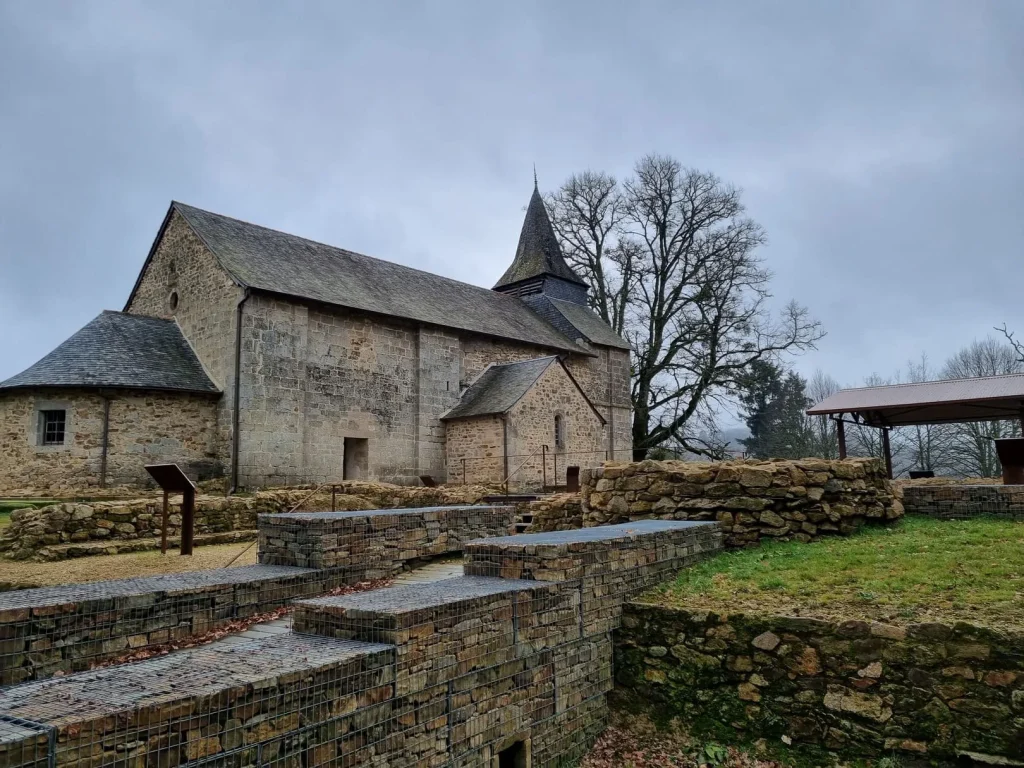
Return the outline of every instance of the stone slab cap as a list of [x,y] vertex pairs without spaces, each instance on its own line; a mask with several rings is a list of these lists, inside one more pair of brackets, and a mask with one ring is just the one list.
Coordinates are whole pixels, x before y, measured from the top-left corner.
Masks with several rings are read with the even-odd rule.
[[0,594],[0,624],[5,621],[5,612],[57,605],[66,605],[97,600],[111,600],[160,594],[172,594],[242,584],[257,586],[264,581],[292,577],[299,578],[310,577],[318,572],[314,569],[289,566],[250,565],[244,566],[125,579],[12,591]]
[[144,661],[18,685],[0,691],[0,718],[13,718],[59,728],[92,721],[135,710],[189,702],[235,690],[275,686],[289,675],[305,676],[310,673],[351,664],[363,671],[378,668],[386,670],[394,661],[394,646],[311,636],[282,634],[233,644],[212,644]]
[[297,520],[322,521],[342,520],[381,517],[424,516],[445,514],[460,511],[472,511],[482,513],[493,511],[499,511],[503,512],[509,509],[509,505],[461,505],[459,506],[442,506],[418,508],[407,508],[384,510],[371,510],[324,512],[262,513],[258,515],[259,522],[264,522],[284,524],[292,523]]
[[679,532],[689,529],[707,528],[712,530],[721,527],[717,521],[687,521],[643,520],[628,523],[571,530],[529,534],[522,534],[474,540],[466,544],[467,549],[479,547],[519,548],[540,547],[567,547],[572,548],[576,545],[591,545],[642,537],[663,533]]
[[428,583],[397,586],[346,595],[303,600],[294,602],[296,610],[320,611],[350,618],[373,620],[388,617],[398,617],[430,610],[442,611],[449,615],[469,612],[475,607],[490,598],[508,596],[527,591],[551,591],[554,586],[542,582],[473,576],[462,576]]

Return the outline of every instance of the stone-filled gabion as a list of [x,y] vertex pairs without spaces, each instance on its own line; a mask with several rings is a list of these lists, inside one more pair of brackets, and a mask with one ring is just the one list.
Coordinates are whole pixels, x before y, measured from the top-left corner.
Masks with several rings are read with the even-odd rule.
[[411,562],[462,550],[464,543],[472,539],[507,534],[516,514],[513,506],[455,506],[405,510],[382,510],[367,512],[317,512],[259,516],[259,563],[324,569],[349,568],[354,580],[386,578],[398,572]]
[[279,608],[296,598],[321,594],[339,583],[339,574],[292,567],[254,565],[239,567],[17,591],[0,594],[0,686],[86,669],[95,663],[117,658],[131,651],[172,642],[207,632],[235,619],[244,618]]
[[907,513],[943,519],[969,519],[975,517],[994,517],[1016,520],[1024,520],[1024,485],[997,485],[993,484],[979,485],[929,483],[920,485],[908,484],[903,487],[903,503]]
[[824,535],[849,534],[866,521],[890,521],[904,513],[879,460],[858,458],[838,461],[816,459],[701,463],[674,461],[646,461],[635,463],[606,462],[602,467],[582,470],[581,477],[585,525],[603,525],[650,518],[685,520],[718,520],[724,529],[727,547],[753,546],[763,537],[780,540],[812,541]]
[[654,521],[600,529],[503,538],[498,546],[485,550],[486,540],[469,543],[470,563],[483,570],[517,571],[522,580],[473,575],[437,582],[297,602],[294,633],[226,644],[222,643],[133,664],[16,686],[0,692],[0,720],[27,724],[26,729],[0,739],[0,768],[33,768],[40,734],[46,733],[51,768],[88,768],[110,764],[162,768],[199,764],[227,768],[272,764],[324,768],[451,766],[474,768],[508,764],[511,749],[535,768],[551,768],[571,762],[588,749],[607,721],[607,694],[612,686],[612,628],[617,625],[623,599],[657,578],[713,551],[721,542],[717,524]]

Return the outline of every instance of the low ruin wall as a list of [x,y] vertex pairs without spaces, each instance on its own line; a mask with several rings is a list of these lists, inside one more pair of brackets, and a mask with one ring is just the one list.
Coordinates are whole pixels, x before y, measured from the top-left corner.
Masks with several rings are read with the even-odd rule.
[[264,564],[347,570],[347,583],[364,580],[390,577],[415,562],[463,550],[465,543],[473,539],[506,535],[510,530],[516,513],[513,506],[453,506],[406,510],[402,509],[365,512],[318,512],[259,516],[259,562]]
[[616,640],[616,693],[627,706],[656,709],[661,716],[681,716],[698,730],[735,727],[747,738],[787,739],[803,744],[823,747],[846,756],[872,757],[894,752],[926,759],[952,760],[969,755],[987,764],[1019,764],[999,759],[1024,760],[1021,724],[1024,713],[1024,636],[965,625],[919,624],[901,627],[857,621],[836,622],[775,616],[722,616],[711,613],[629,604]]
[[752,546],[762,539],[811,541],[827,535],[850,534],[866,521],[886,521],[901,517],[904,508],[894,495],[881,462],[875,459],[851,459],[840,461],[808,459],[795,461],[734,461],[719,463],[699,463],[672,461],[647,461],[636,463],[607,462],[601,467],[581,471],[584,525],[591,526],[651,518],[686,520],[718,520],[726,533],[726,547]]
[[86,669],[99,662],[117,658],[130,651],[165,644],[203,633],[233,620],[271,611],[297,598],[321,594],[335,585],[331,574],[307,569],[256,565],[149,577],[14,591],[0,595],[0,686]]
[[296,602],[294,632],[228,644],[219,643],[129,665],[19,685],[0,691],[0,721],[15,725],[0,731],[0,768],[81,766],[121,762],[170,768],[200,761],[211,766],[283,764],[319,768],[334,765],[400,768],[430,765],[472,768],[514,765],[553,768],[570,763],[588,750],[607,721],[607,695],[612,685],[612,631],[618,624],[622,601],[661,575],[712,553],[721,542],[717,525],[651,521],[597,530],[503,537],[494,548],[479,540],[465,546],[471,570],[516,572],[521,579],[471,576]]
[[[60,503],[38,508],[26,508],[13,511],[9,525],[0,530],[0,557],[11,559],[58,559],[107,553],[103,543],[157,539],[160,535],[162,522],[162,498],[151,495],[143,498],[75,503]],[[495,490],[487,486],[406,487],[378,483],[351,481],[332,486],[283,488],[260,491],[250,496],[197,495],[195,511],[195,531],[198,535],[257,530],[257,514],[288,512],[299,504],[304,509],[331,509],[332,502],[341,511],[425,507],[450,504],[476,504]],[[180,535],[181,515],[181,496],[172,496],[169,505],[168,531],[170,539]]]
[[931,483],[916,485],[908,484],[903,487],[903,504],[907,513],[943,519],[968,519],[981,516],[988,516],[1016,520],[1024,520],[1024,486],[987,484],[983,485],[946,485]]

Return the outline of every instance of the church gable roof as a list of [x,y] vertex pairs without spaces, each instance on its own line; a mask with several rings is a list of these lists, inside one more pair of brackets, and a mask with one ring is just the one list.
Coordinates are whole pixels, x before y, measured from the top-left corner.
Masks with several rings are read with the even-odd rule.
[[441,417],[442,421],[508,413],[515,406],[552,366],[560,368],[600,420],[604,423],[604,418],[596,409],[579,384],[556,355],[505,364],[492,364],[481,373],[463,393],[459,403]]
[[105,311],[28,369],[0,383],[0,390],[17,388],[48,387],[122,388],[168,390],[215,394],[220,392],[207,375],[197,357],[174,321],[110,311]]
[[442,416],[442,420],[447,420],[506,413],[519,401],[549,367],[557,362],[558,357],[552,356],[511,363],[491,365],[483,371],[462,395],[458,404]]
[[527,209],[514,261],[495,285],[494,290],[544,275],[550,275],[577,284],[586,285],[582,279],[571,269],[564,259],[544,204],[536,184]]
[[532,310],[545,319],[565,335],[574,340],[581,338],[592,344],[629,350],[630,346],[595,312],[587,306],[541,294],[534,294],[521,298]]
[[437,275],[291,235],[175,202],[171,207],[179,212],[214,254],[224,269],[240,284],[253,289],[527,343],[577,353],[583,350],[516,298]]

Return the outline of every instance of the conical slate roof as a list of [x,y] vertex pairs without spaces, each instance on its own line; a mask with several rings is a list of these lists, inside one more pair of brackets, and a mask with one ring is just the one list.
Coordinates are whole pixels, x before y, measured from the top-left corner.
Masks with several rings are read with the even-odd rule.
[[536,184],[535,186],[526,213],[514,261],[493,288],[497,289],[543,275],[550,275],[564,280],[582,285],[586,285],[582,279],[571,269],[564,259],[544,204]]
[[122,388],[168,390],[204,393],[219,393],[218,389],[209,378],[176,323],[172,320],[108,311],[104,311],[93,320],[28,369],[0,383],[0,390],[17,388],[50,387]]

